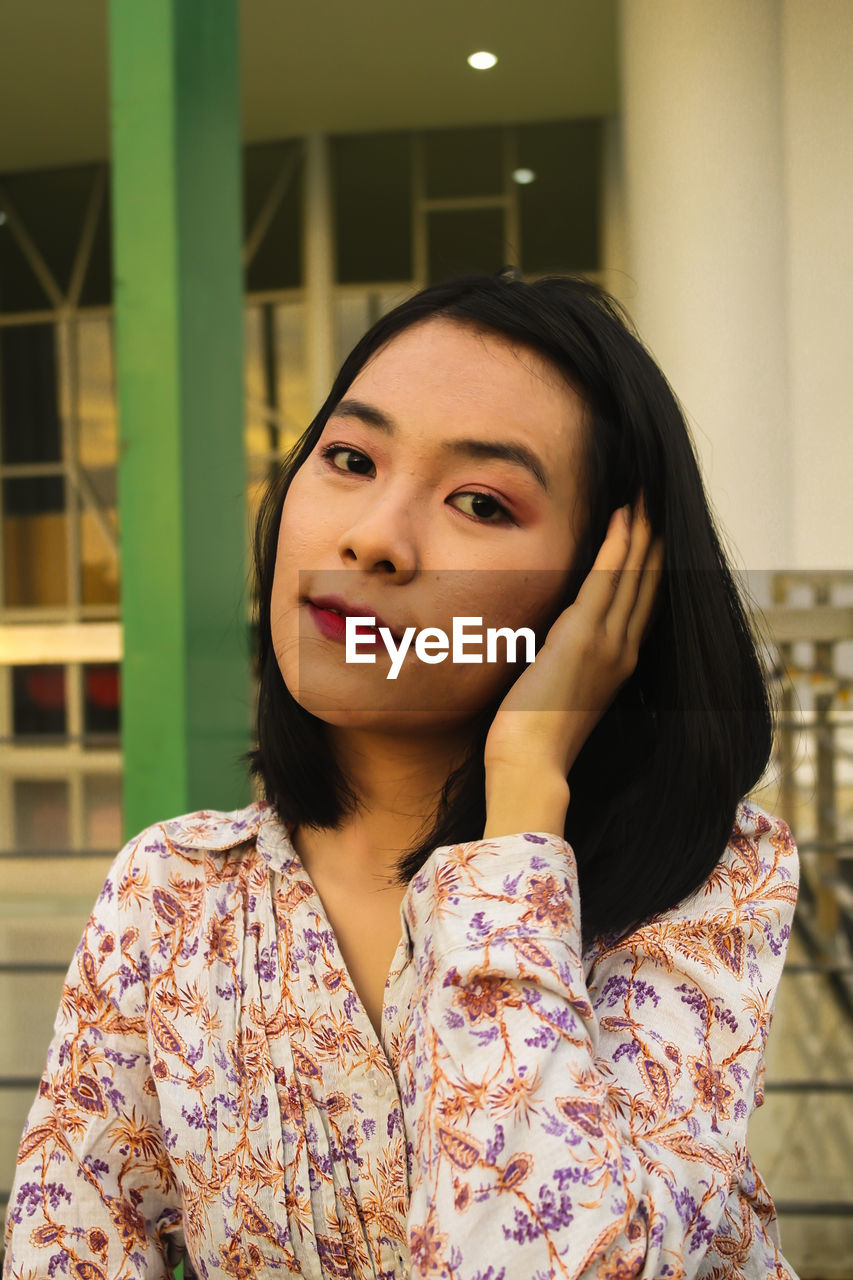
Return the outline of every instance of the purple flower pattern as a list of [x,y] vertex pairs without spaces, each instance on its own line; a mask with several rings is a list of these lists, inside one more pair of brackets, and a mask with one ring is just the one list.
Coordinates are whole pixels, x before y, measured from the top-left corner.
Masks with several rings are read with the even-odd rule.
[[[747,1118],[760,1101],[765,1045],[796,899],[798,857],[786,824],[745,803],[739,806],[733,835],[713,875],[694,895],[624,938],[597,939],[582,955],[574,853],[557,835],[537,835],[540,855],[533,869],[523,837],[483,840],[435,852],[415,878],[403,904],[418,977],[410,1012],[412,1088],[402,1094],[405,1125],[415,1140],[408,1227],[416,1280],[475,1280],[485,1263],[506,1265],[508,1275],[594,1280],[668,1276],[742,1280],[760,1275],[788,1280],[795,1275],[782,1254],[772,1202],[746,1150]],[[477,935],[459,924],[477,914]],[[486,1045],[483,1025],[496,1033]]]
[[401,907],[401,939],[387,979],[379,1038],[355,992],[328,919],[285,829],[266,804],[231,813],[204,811],[149,828],[117,855],[69,970],[44,1075],[21,1142],[6,1226],[6,1280],[33,1276],[162,1277],[184,1256],[187,1274],[214,1280],[308,1276],[320,1280],[502,1280],[510,1276],[619,1280],[625,1277],[795,1277],[781,1253],[772,1203],[745,1149],[747,1119],[761,1099],[764,1048],[796,899],[797,857],[785,824],[744,803],[720,865],[698,893],[624,939],[600,938],[581,954],[575,854],[556,834],[527,832],[435,849],[410,886]]

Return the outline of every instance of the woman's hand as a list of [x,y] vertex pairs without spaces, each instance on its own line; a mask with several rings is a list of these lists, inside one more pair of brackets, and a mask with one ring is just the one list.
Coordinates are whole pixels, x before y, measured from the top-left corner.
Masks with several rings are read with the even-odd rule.
[[602,547],[574,602],[556,618],[536,658],[510,687],[491,724],[484,751],[488,799],[509,785],[519,797],[528,786],[552,795],[566,778],[582,746],[636,666],[640,645],[650,619],[663,565],[663,540],[653,536],[641,499],[632,511],[624,507],[613,513]]

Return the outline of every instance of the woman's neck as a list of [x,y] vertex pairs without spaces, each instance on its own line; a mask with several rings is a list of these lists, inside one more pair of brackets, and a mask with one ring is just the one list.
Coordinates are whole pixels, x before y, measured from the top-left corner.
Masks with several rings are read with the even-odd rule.
[[362,802],[358,812],[347,817],[336,831],[299,827],[294,835],[294,844],[308,871],[322,872],[333,863],[339,875],[355,874],[361,883],[374,883],[377,888],[386,886],[394,878],[399,855],[412,846],[436,810],[443,786],[450,772],[461,763],[469,742],[456,730],[452,736],[432,737],[426,735],[398,737],[331,726],[329,733],[331,746],[344,772]]

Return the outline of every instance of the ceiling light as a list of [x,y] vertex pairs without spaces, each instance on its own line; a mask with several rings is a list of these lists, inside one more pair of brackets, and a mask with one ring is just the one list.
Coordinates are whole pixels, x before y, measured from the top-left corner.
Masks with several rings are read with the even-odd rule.
[[479,51],[470,55],[467,60],[470,66],[476,69],[490,69],[495,65],[498,59],[494,54],[486,51]]
[[536,176],[534,171],[528,168],[517,168],[512,175],[513,179],[517,184],[526,185],[531,183],[535,180]]

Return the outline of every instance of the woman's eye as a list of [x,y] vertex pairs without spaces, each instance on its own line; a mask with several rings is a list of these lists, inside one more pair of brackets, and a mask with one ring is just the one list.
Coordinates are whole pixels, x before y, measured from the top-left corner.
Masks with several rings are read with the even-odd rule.
[[[328,446],[321,451],[321,455],[333,468],[345,473],[358,474],[363,474],[373,468],[373,464],[367,456],[352,448],[333,444]],[[345,459],[344,465],[339,465],[337,459],[340,454],[348,455],[349,460],[355,460],[355,464],[351,466]]]
[[483,492],[471,491],[471,492],[454,495],[454,499],[463,499],[471,503],[469,513],[484,523],[493,523],[497,524],[514,523],[507,508],[491,495]]
[[[471,491],[455,495],[447,501],[457,502],[460,498],[471,505],[466,512],[481,523],[508,524],[515,523],[506,507],[491,495],[480,491]],[[348,446],[331,444],[321,450],[321,456],[329,466],[343,474],[367,474],[375,471],[374,465],[368,456]]]

